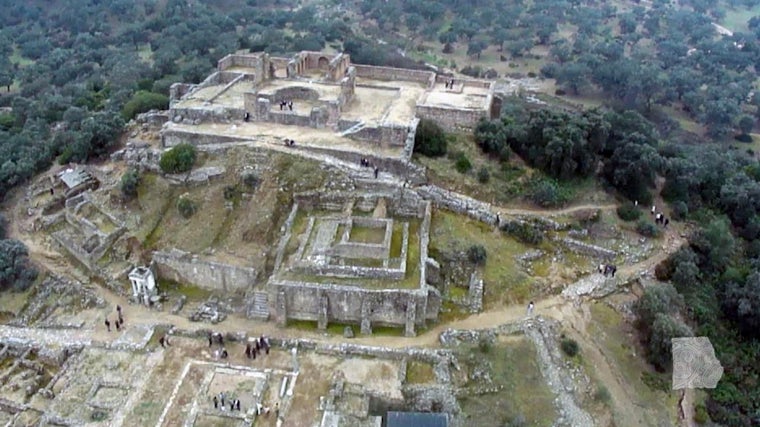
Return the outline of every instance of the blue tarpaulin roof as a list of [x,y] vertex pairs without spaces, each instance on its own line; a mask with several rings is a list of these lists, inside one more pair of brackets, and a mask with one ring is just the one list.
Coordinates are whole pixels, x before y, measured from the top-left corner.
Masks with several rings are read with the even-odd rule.
[[386,427],[448,427],[448,416],[444,413],[403,412],[387,412],[387,422]]

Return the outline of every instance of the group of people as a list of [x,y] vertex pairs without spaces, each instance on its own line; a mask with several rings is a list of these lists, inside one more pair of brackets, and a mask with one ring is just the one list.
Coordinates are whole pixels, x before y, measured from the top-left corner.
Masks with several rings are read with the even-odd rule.
[[600,264],[598,268],[599,273],[603,274],[605,277],[609,275],[611,275],[611,277],[614,277],[618,268],[614,265],[606,264]]
[[373,166],[367,158],[362,157],[360,160],[360,163],[362,167],[373,167],[374,175],[375,178],[378,178],[379,174],[379,169],[377,166]]
[[448,89],[453,89],[454,85],[454,79],[450,79],[445,83],[445,87]]
[[[117,313],[117,317],[115,321],[115,326],[117,331],[120,331],[123,326],[124,322],[121,306],[117,304],[116,309]],[[112,331],[111,330],[111,323],[108,318],[108,316],[106,316],[104,323],[106,327],[108,332]]]
[[295,146],[295,141],[291,139],[287,138],[284,141],[286,146],[292,147]]
[[[226,410],[225,400],[226,400],[226,393],[222,392],[215,396],[214,396],[212,400],[215,408],[216,409]],[[241,404],[239,399],[231,399],[227,400],[228,404],[229,402],[230,411],[238,410],[239,412],[241,409]]]
[[269,338],[264,335],[258,338],[254,338],[253,343],[249,342],[246,343],[245,356],[249,359],[256,359],[256,356],[263,352],[268,355],[270,350]]
[[284,100],[280,102],[279,106],[281,111],[286,109],[286,108],[291,111],[293,110],[293,102],[291,101],[284,101]]

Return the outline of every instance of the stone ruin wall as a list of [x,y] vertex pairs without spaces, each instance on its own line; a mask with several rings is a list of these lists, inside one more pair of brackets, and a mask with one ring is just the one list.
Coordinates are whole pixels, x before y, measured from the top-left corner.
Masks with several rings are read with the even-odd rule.
[[[371,331],[371,325],[404,326],[406,335],[413,335],[415,326],[423,326],[427,320],[436,320],[440,311],[442,300],[440,293],[436,288],[427,285],[426,271],[428,264],[427,248],[432,209],[431,202],[423,201],[414,191],[403,189],[397,192],[358,195],[351,193],[328,193],[314,192],[294,194],[295,205],[288,219],[291,225],[297,209],[340,211],[348,200],[355,200],[355,209],[370,211],[380,197],[385,198],[390,215],[422,218],[423,222],[420,228],[420,259],[414,261],[420,263],[420,287],[416,289],[396,289],[376,290],[355,286],[347,286],[290,281],[271,280],[269,284],[270,302],[278,320],[282,325],[289,319],[317,321],[321,328],[330,322],[362,324],[362,332]],[[284,236],[290,237],[290,227],[286,220]],[[284,248],[287,241],[284,237],[280,243],[280,248]],[[281,249],[277,255],[281,263]]]
[[161,146],[164,148],[170,148],[182,143],[188,143],[197,146],[240,142],[241,140],[238,138],[227,136],[179,131],[174,131],[161,133]]
[[[407,322],[407,307],[414,306],[413,323],[417,326],[424,326],[428,315],[428,291],[396,289],[375,290],[354,286],[343,286],[328,284],[317,284],[294,281],[274,281],[269,284],[272,294],[284,293],[286,313],[276,313],[281,322],[283,314],[287,319],[301,320],[359,324],[368,321],[373,325],[394,326],[404,326]],[[322,319],[326,312],[327,318]],[[432,317],[437,317],[437,311]],[[270,301],[275,299],[270,296]]]
[[431,71],[403,69],[388,67],[361,65],[355,64],[352,66],[356,69],[357,77],[361,77],[380,80],[390,80],[411,81],[421,83],[430,88],[435,80],[435,73]]
[[260,53],[258,54],[249,54],[245,55],[231,54],[226,56],[217,62],[217,68],[219,72],[224,71],[232,67],[241,67],[252,68],[255,70],[254,74],[254,82],[258,83],[268,78],[269,66],[270,62],[268,53]]
[[346,134],[348,138],[388,147],[391,146],[405,147],[407,142],[407,137],[410,132],[410,126],[390,124],[385,123],[378,126],[368,127],[364,127],[354,132]]
[[453,79],[455,80],[455,83],[462,83],[464,87],[471,87],[487,89],[491,89],[493,82],[487,80],[471,79],[457,77],[453,77],[444,75],[436,75],[435,82],[438,83],[445,83]]
[[398,189],[394,191],[357,194],[350,192],[307,192],[294,194],[294,201],[299,204],[299,208],[307,211],[316,210],[328,210],[341,211],[348,200],[356,200],[355,208],[361,209],[363,204],[370,212],[377,203],[378,199],[382,198],[386,200],[389,216],[409,217],[422,218],[426,213],[424,200],[414,191],[410,189]]
[[488,118],[489,113],[488,110],[466,110],[425,105],[417,105],[416,110],[416,114],[419,118],[432,120],[440,125],[446,131],[451,132],[474,129],[477,125],[481,118]]
[[176,250],[168,252],[157,251],[153,253],[153,263],[158,277],[184,284],[189,284],[203,289],[231,291],[238,290],[247,290],[255,284],[257,277],[256,269],[230,265],[201,259],[189,253]]

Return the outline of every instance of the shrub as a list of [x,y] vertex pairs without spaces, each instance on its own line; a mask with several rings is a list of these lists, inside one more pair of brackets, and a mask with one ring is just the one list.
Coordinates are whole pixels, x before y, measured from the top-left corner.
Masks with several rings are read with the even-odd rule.
[[543,233],[539,228],[527,222],[515,221],[508,221],[502,225],[501,230],[514,237],[522,242],[535,245],[540,244],[543,240]]
[[189,144],[184,143],[178,145],[163,153],[159,163],[160,168],[166,173],[180,173],[189,171],[194,165],[196,158],[196,150],[194,146]]
[[740,142],[747,143],[751,143],[753,142],[753,138],[750,135],[746,134],[739,134],[734,137],[734,139]]
[[657,237],[661,234],[661,230],[657,227],[658,226],[645,218],[641,218],[638,222],[636,226],[637,232],[643,236],[650,237]]
[[529,184],[528,197],[534,203],[545,208],[563,206],[571,197],[570,192],[561,187],[556,180],[547,178],[532,179]]
[[127,198],[133,198],[137,196],[137,190],[139,185],[140,179],[139,172],[133,168],[124,173],[121,179],[120,186],[121,193]]
[[599,402],[605,403],[605,404],[610,402],[611,398],[611,396],[609,390],[603,385],[599,385],[596,390],[594,394],[594,399]]
[[177,208],[181,216],[187,219],[191,217],[197,210],[197,204],[186,194],[179,197],[177,204]]
[[620,205],[617,209],[617,213],[618,217],[624,221],[634,221],[639,219],[641,215],[641,210],[633,204],[631,203],[627,203]]
[[138,90],[124,106],[121,113],[123,118],[127,120],[133,119],[138,114],[155,109],[160,110],[164,110],[168,108],[169,104],[169,97],[163,94],[151,92],[144,90]]
[[641,374],[641,381],[651,389],[657,391],[662,391],[667,393],[671,391],[671,383],[661,376],[655,373],[645,371]]
[[1,212],[0,215],[0,239],[4,239],[6,238],[7,228],[8,223],[6,218],[5,217]]
[[487,258],[487,252],[484,246],[476,244],[469,247],[467,251],[467,255],[470,262],[476,265],[485,265]]
[[420,154],[430,157],[437,157],[446,154],[447,148],[447,142],[446,135],[442,128],[436,123],[428,119],[421,119],[416,130],[414,151]]
[[633,307],[634,311],[639,319],[639,326],[648,329],[654,321],[658,314],[669,314],[676,313],[684,304],[683,298],[673,286],[669,284],[663,284],[659,285],[653,285],[645,288],[643,294],[635,303]]
[[10,288],[16,291],[22,291],[28,288],[34,281],[37,277],[38,273],[28,258],[28,251],[25,245],[18,240],[0,240],[0,290]]
[[705,405],[700,403],[695,406],[694,421],[699,424],[705,424],[711,421],[707,409]]
[[224,199],[228,201],[232,201],[233,200],[239,196],[240,192],[237,186],[233,186],[229,185],[224,187],[223,194]]
[[565,338],[561,340],[561,347],[564,353],[570,357],[575,357],[579,352],[579,346],[576,340]]
[[464,153],[460,153],[455,162],[455,167],[458,172],[463,174],[468,172],[472,169],[472,165],[468,157]]
[[243,183],[248,187],[252,189],[256,189],[258,186],[260,181],[258,176],[255,174],[251,172],[243,174],[242,179]]
[[680,220],[685,219],[689,212],[688,206],[685,202],[681,201],[676,201],[672,206],[672,213],[673,219]]
[[488,169],[484,166],[485,167],[480,168],[477,175],[477,178],[479,182],[484,184],[490,181],[490,173]]
[[672,339],[679,337],[689,337],[694,335],[689,327],[679,320],[666,314],[659,313],[655,317],[654,323],[651,326],[651,332],[649,336],[647,358],[658,370],[666,370],[670,368],[672,364]]
[[488,337],[484,336],[479,339],[478,346],[479,350],[483,353],[489,353],[492,349],[493,345],[491,341]]

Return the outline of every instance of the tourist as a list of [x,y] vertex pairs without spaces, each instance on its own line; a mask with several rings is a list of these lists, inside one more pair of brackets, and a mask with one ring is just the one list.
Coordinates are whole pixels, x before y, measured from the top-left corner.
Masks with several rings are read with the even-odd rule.
[[165,348],[165,337],[163,336],[161,336],[159,340],[159,342],[162,348]]
[[611,265],[611,274],[614,279],[617,269],[617,267],[613,265],[612,267]]
[[115,324],[117,331],[120,331],[121,329],[121,324],[118,319],[117,319],[115,323]]
[[207,337],[208,337],[209,348],[211,348],[213,343],[212,337],[212,333],[210,332],[209,332]]
[[218,402],[219,404],[217,397],[218,396],[214,396],[213,399],[214,408],[217,409],[218,409]]
[[605,272],[605,268],[604,264],[599,264],[598,268],[598,272],[602,274],[606,273]]
[[245,122],[249,122],[250,118],[250,114],[249,112],[245,112],[244,116],[244,120]]
[[238,398],[235,403],[236,408],[239,412],[241,409],[240,401]]
[[532,301],[530,301],[528,305],[527,311],[527,315],[530,316],[531,316],[534,308],[534,302]]
[[380,168],[376,167],[374,169],[374,178],[377,179],[379,174],[379,169]]
[[245,350],[245,354],[246,358],[251,358],[251,347],[250,343],[247,343],[246,346]]
[[263,405],[259,402],[256,402],[256,408],[255,412],[257,416],[260,415],[261,415],[263,409]]
[[667,217],[664,221],[664,228],[668,228],[667,227],[669,223],[670,222],[668,218]]
[[654,204],[651,209],[651,214],[654,215],[655,215],[656,211],[656,207]]
[[288,102],[288,107],[290,111],[293,111],[293,102],[291,101]]
[[111,324],[109,320],[106,317],[105,322],[104,322],[108,332],[112,331],[111,330],[110,328]]
[[275,405],[274,409],[275,413],[275,417],[278,418],[279,418],[279,414],[280,410],[279,406],[279,402],[276,402]]
[[227,359],[228,357],[228,353],[226,349],[222,349],[221,356],[222,359]]

